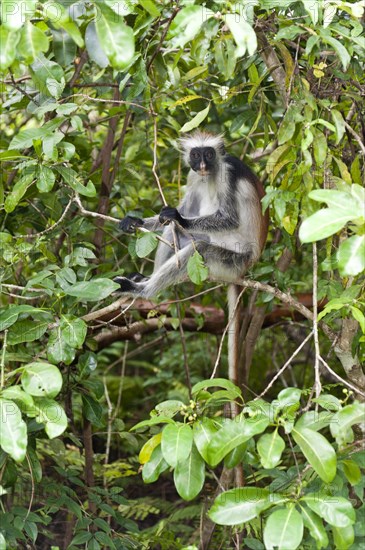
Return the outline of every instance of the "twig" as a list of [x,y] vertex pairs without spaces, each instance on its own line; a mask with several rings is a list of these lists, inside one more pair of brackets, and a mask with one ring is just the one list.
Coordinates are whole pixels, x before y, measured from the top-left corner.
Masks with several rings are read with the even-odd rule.
[[273,385],[274,383],[281,375],[290,364],[295,356],[299,353],[306,343],[309,341],[313,334],[312,330],[300,345],[293,353],[283,366],[276,374],[271,380],[267,386],[259,396],[255,398],[255,400],[260,398],[264,396]]
[[[127,105],[128,107],[132,106],[138,108],[139,108],[147,112],[151,112],[149,108],[137,103],[132,102],[123,100],[107,99],[97,98],[90,96],[86,94],[77,93],[75,94],[71,94],[66,98],[65,99],[69,100],[69,98],[74,97],[79,97],[98,103],[112,104],[121,105]],[[154,114],[156,113],[152,113],[150,114]]]
[[11,289],[24,291],[35,292],[44,292],[44,290],[30,287],[29,288],[17,285],[12,284],[0,283],[0,287],[1,286]]
[[25,517],[25,521],[27,519],[31,511],[32,505],[34,500],[35,490],[34,476],[31,462],[29,458],[28,453],[26,453],[26,457],[28,465],[30,471],[31,483],[31,496],[28,507],[27,513]]
[[240,302],[242,296],[245,291],[245,287],[239,294],[236,300],[234,308],[230,318],[224,329],[219,346],[216,361],[211,375],[210,378],[211,379],[215,378],[216,374],[219,364],[222,351],[223,344],[225,336],[231,324],[235,317],[236,313],[236,311]]
[[340,376],[334,372],[323,358],[324,357],[320,356],[319,359],[326,369],[338,380],[343,384],[345,385],[357,393],[365,397],[365,393],[362,391],[357,387],[348,382]]
[[319,363],[320,354],[318,332],[318,318],[317,303],[318,265],[317,248],[316,243],[313,243],[313,331],[315,350],[315,362],[314,366],[315,376],[315,385],[314,383],[316,399],[320,396],[321,390],[320,372]]
[[162,46],[164,40],[171,24],[173,20],[179,11],[181,7],[176,6],[173,11],[171,15],[167,21],[167,23],[163,31],[159,42],[148,63],[146,68],[147,72],[148,72],[155,58],[158,54]]
[[75,199],[71,198],[68,203],[60,218],[51,226],[48,228],[40,232],[33,234],[13,235],[13,238],[35,238],[40,237],[49,232],[54,230],[65,218],[74,200]]
[[346,120],[344,120],[344,124],[347,129],[353,136],[358,143],[363,153],[364,155],[365,153],[365,146],[361,139],[361,138]]

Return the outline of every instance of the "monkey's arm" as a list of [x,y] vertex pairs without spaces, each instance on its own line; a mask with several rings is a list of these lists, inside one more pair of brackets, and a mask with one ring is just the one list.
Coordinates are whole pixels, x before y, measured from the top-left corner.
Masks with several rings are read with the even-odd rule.
[[218,210],[214,213],[210,215],[200,217],[190,218],[181,216],[181,215],[176,208],[166,206],[162,208],[159,218],[160,222],[165,224],[171,221],[175,221],[185,229],[190,232],[208,233],[226,231],[224,230],[231,231],[239,227],[239,223],[238,216],[232,211],[228,214],[221,210]]
[[161,231],[164,229],[157,215],[152,217],[143,219],[129,215],[126,215],[120,222],[119,226],[122,231],[129,234],[134,233],[138,227],[142,227],[151,231]]

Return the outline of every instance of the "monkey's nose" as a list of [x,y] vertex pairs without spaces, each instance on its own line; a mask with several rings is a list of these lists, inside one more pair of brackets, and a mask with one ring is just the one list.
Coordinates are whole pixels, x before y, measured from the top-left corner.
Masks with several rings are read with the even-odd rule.
[[200,171],[204,171],[203,172],[206,170],[206,166],[204,162],[201,162],[200,165]]

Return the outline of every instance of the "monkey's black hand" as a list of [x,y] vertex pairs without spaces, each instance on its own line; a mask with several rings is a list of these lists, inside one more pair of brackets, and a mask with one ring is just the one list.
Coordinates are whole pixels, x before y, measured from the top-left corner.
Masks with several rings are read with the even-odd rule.
[[164,224],[169,223],[172,221],[176,221],[178,223],[182,226],[184,226],[184,220],[180,214],[179,213],[177,209],[169,206],[164,206],[161,211],[159,217],[159,219],[160,223]]
[[128,234],[134,233],[137,227],[142,227],[143,225],[143,220],[139,218],[128,215],[122,219],[119,224],[119,228],[125,233],[130,233]]

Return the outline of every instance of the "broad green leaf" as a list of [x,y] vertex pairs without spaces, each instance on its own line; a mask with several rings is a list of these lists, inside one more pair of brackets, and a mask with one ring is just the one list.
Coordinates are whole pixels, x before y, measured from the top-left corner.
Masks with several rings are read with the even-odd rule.
[[249,442],[245,442],[231,450],[225,457],[224,460],[224,467],[229,469],[234,468],[238,465],[242,463],[243,463],[247,451],[248,443]]
[[52,399],[44,397],[38,397],[34,399],[35,405],[35,410],[36,414],[35,419],[38,423],[43,423],[45,426],[45,431],[50,439],[60,436],[67,428],[67,418],[65,412],[59,403]]
[[291,406],[299,403],[302,393],[300,389],[292,387],[288,387],[280,391],[278,395],[278,399],[280,408]]
[[319,550],[322,548],[327,548],[328,544],[328,537],[322,521],[319,516],[305,506],[301,506],[301,512],[304,524],[304,525],[309,531],[312,537],[316,542],[317,549]]
[[361,471],[357,463],[353,460],[343,460],[342,463],[343,469],[347,479],[352,486],[356,485],[360,483],[362,479],[362,476]]
[[306,458],[321,479],[327,483],[330,483],[334,478],[336,474],[336,470],[337,462],[336,453],[334,449],[324,436],[314,431],[307,428],[298,429],[298,427],[294,427],[292,433],[294,439],[300,448]]
[[235,525],[249,521],[257,516],[263,511],[275,504],[275,500],[279,500],[280,496],[270,492],[268,489],[264,489],[253,487],[246,487],[244,488],[237,488],[221,493],[215,500],[213,505],[208,514],[209,518],[215,523],[222,525]]
[[5,71],[9,67],[10,67],[15,59],[17,51],[17,46],[20,39],[20,32],[15,31],[11,31],[7,29],[2,25],[0,27],[0,42],[1,46],[0,51],[0,70]]
[[360,310],[354,306],[351,306],[350,309],[353,316],[358,322],[363,333],[365,333],[365,317],[361,310]]
[[6,212],[9,213],[13,212],[16,207],[23,197],[28,189],[32,184],[35,180],[35,175],[36,173],[34,167],[30,167],[30,168],[15,184],[12,190],[8,195],[5,201],[4,207]]
[[340,246],[337,253],[338,266],[341,276],[345,277],[358,275],[365,270],[365,235],[354,235],[341,242]]
[[81,319],[70,315],[61,315],[61,326],[63,337],[66,343],[71,347],[80,348],[84,342],[87,332],[87,326],[85,322]]
[[6,388],[1,391],[1,397],[7,399],[16,401],[22,411],[23,410],[25,412],[33,407],[34,403],[32,396],[28,393],[24,391],[19,385]]
[[24,390],[28,393],[33,396],[49,397],[52,398],[58,395],[62,387],[62,375],[57,367],[51,364],[43,362],[34,362],[25,366],[21,376],[21,383]]
[[27,457],[29,460],[31,467],[32,475],[34,476],[34,480],[39,484],[42,479],[42,466],[35,449],[34,449],[30,446],[28,446],[27,451]]
[[278,433],[278,428],[272,433],[263,434],[259,439],[257,443],[257,449],[260,456],[260,460],[263,467],[268,469],[276,467],[280,461],[282,453],[285,448],[285,443],[281,436]]
[[6,540],[3,534],[1,532],[0,534],[0,550],[6,550]]
[[8,345],[16,345],[23,342],[31,342],[40,339],[47,330],[49,325],[48,321],[43,321],[21,320],[11,327],[9,331],[8,338]]
[[344,134],[346,129],[345,124],[345,122],[342,115],[339,111],[335,109],[331,109],[331,115],[335,124],[336,130],[336,145],[340,142]]
[[308,493],[300,499],[305,502],[310,508],[314,512],[330,524],[340,528],[352,525],[356,519],[355,511],[350,501],[343,497],[337,495],[333,496],[317,492],[318,493]]
[[319,18],[320,9],[320,5],[317,1],[312,3],[307,0],[302,0],[303,7],[307,13],[310,17],[313,24],[313,25],[317,25]]
[[76,55],[77,47],[75,43],[64,29],[52,29],[53,45],[53,50],[57,63],[64,67],[72,63]]
[[58,364],[59,363],[64,363],[69,366],[73,361],[76,355],[76,350],[68,344],[65,340],[61,326],[57,326],[51,330],[49,334],[49,338],[47,346],[47,358],[50,362]]
[[34,314],[38,313],[42,313],[43,310],[28,305],[24,305],[16,306],[12,305],[6,309],[1,311],[0,316],[0,333],[12,325],[17,321],[18,317],[21,313],[30,313]]
[[33,15],[35,11],[36,4],[36,0],[2,0],[0,6],[1,23],[4,28],[14,31],[20,29],[23,25],[25,23],[26,19],[30,19]]
[[202,7],[197,5],[191,5],[182,8],[172,22],[169,30],[168,37],[172,38],[171,43],[173,47],[184,47],[186,43],[193,39],[199,31],[203,22],[202,13]]
[[336,440],[340,447],[344,445],[344,444],[352,442],[354,435],[351,427],[356,424],[360,424],[364,422],[365,414],[365,404],[363,403],[356,402],[346,406],[335,414],[330,425],[330,429],[333,436]]
[[329,208],[317,212],[304,220],[299,230],[299,234],[300,240],[304,243],[314,242],[328,237],[336,233],[349,221],[353,218],[353,214],[339,209]]
[[166,416],[162,416],[156,415],[158,416],[152,416],[150,419],[142,421],[138,423],[130,429],[133,431],[143,427],[149,426],[153,426],[159,424],[165,424],[163,423],[170,424],[175,424],[175,421],[170,417]]
[[281,123],[278,133],[278,144],[281,145],[285,143],[290,140],[293,136],[295,132],[296,127],[294,114],[297,108],[295,104],[289,105],[288,109]]
[[38,169],[38,178],[36,183],[37,187],[41,193],[46,193],[52,190],[55,182],[55,175],[52,170],[48,166],[40,165]]
[[155,234],[151,232],[144,234],[137,239],[135,249],[137,256],[141,258],[148,256],[156,247],[158,243],[158,240]]
[[332,531],[336,549],[345,550],[350,549],[354,543],[355,535],[354,529],[352,525],[347,525],[349,526],[339,528],[335,526],[332,526]]
[[308,196],[313,200],[320,202],[324,202],[331,208],[342,211],[350,215],[351,214],[354,219],[363,215],[364,215],[364,211],[362,203],[357,201],[350,193],[342,191],[325,189],[321,189],[319,190],[315,190],[310,192]]
[[104,52],[108,58],[112,66],[117,69],[123,69],[127,67],[133,59],[135,50],[133,30],[125,24],[122,17],[118,17],[116,13],[111,10],[108,6],[99,1],[97,3],[98,9],[98,13],[95,19],[95,25],[97,34]]
[[150,460],[143,466],[142,473],[142,478],[145,483],[151,483],[155,481],[159,478],[160,474],[169,468],[168,463],[164,459],[161,451],[161,447],[159,444],[153,451]]
[[17,48],[18,52],[24,59],[27,64],[30,64],[38,57],[41,52],[47,52],[49,45],[49,41],[45,33],[41,29],[34,25],[29,21],[27,21],[21,32],[20,40]]
[[329,425],[333,418],[333,414],[327,411],[323,411],[319,412],[314,410],[306,411],[306,412],[300,416],[295,425],[298,430],[302,430],[304,428],[309,429],[315,431],[319,431],[325,427]]
[[25,423],[22,419],[21,412],[16,404],[11,400],[0,398],[0,447],[13,458],[14,461],[21,462],[25,459],[27,444],[27,428]]
[[160,445],[162,436],[162,432],[159,432],[161,433],[156,434],[149,439],[143,446],[139,454],[139,460],[140,464],[144,464],[148,462],[151,458],[152,453],[157,446]]
[[65,291],[67,294],[78,298],[84,301],[97,301],[102,300],[109,296],[113,292],[119,289],[120,285],[116,283],[109,279],[103,278],[99,278],[88,281],[80,282],[68,287]]
[[86,49],[91,60],[97,64],[101,68],[105,68],[109,65],[109,61],[101,46],[99,38],[96,31],[95,22],[91,21],[87,27],[85,33],[85,43]]
[[195,498],[200,492],[204,484],[205,478],[205,463],[195,446],[193,445],[191,452],[187,459],[182,462],[177,463],[174,472],[174,481],[177,492],[182,499],[189,501]]
[[317,129],[314,133],[313,146],[313,152],[317,167],[321,167],[326,160],[328,147],[327,140],[323,133]]
[[163,457],[169,465],[175,468],[177,464],[186,460],[190,454],[193,441],[193,430],[189,425],[178,423],[170,424],[166,425],[162,432],[161,448]]
[[207,449],[207,455],[209,459],[209,464],[215,466],[234,448],[249,440],[255,435],[264,431],[269,423],[269,419],[265,416],[250,418],[247,419],[241,416],[236,418],[235,420],[228,424],[223,426],[212,438]]
[[85,45],[80,31],[78,27],[74,21],[70,17],[69,13],[61,3],[50,0],[52,1],[45,2],[42,7],[44,17],[52,22],[52,26],[56,29],[62,29],[68,33],[68,34],[81,49]]
[[[323,408],[329,411],[333,411],[336,412],[342,408],[342,404],[340,400],[332,394],[327,394],[323,393],[317,398],[313,398],[313,401],[318,404]],[[329,418],[331,418],[330,415]]]
[[343,69],[345,72],[351,60],[351,57],[349,53],[346,48],[342,45],[340,41],[330,36],[326,33],[326,35],[321,37],[326,43],[330,44],[338,55],[342,63]]
[[257,39],[256,34],[251,25],[247,21],[244,17],[237,17],[237,15],[232,13],[227,13],[225,16],[225,22],[229,28],[237,45],[235,53],[236,57],[241,57],[247,52],[249,56],[253,55],[256,51],[257,47]]
[[272,550],[276,548],[279,550],[295,550],[301,543],[303,536],[303,520],[301,514],[296,510],[294,506],[292,506],[279,510],[275,510],[268,518],[264,530],[264,537],[265,548],[268,550]]
[[33,140],[43,139],[48,136],[52,135],[54,131],[64,120],[63,118],[57,118],[48,122],[39,128],[32,128],[20,131],[12,140],[9,145],[9,148],[16,149],[21,149],[31,147],[33,146]]
[[74,190],[82,195],[89,197],[94,197],[96,194],[96,190],[94,185],[91,180],[88,181],[86,186],[83,185],[77,172],[70,168],[58,165],[55,168],[62,177],[67,184]]
[[222,378],[215,378],[211,379],[207,379],[197,383],[192,387],[192,395],[198,396],[199,392],[207,388],[218,387],[224,388],[233,392],[237,394],[237,395],[241,395],[241,390],[234,383],[229,380]]
[[204,261],[202,257],[197,250],[193,255],[189,258],[187,266],[187,270],[190,280],[195,284],[200,284],[207,279],[209,272],[208,268],[205,266]]
[[155,17],[159,17],[160,13],[160,9],[159,11],[158,6],[156,3],[151,0],[140,0],[139,2],[142,6],[151,16]]
[[207,450],[212,437],[218,430],[216,424],[211,418],[204,417],[195,422],[193,428],[193,432],[194,442],[200,454],[205,461],[209,463],[209,459]]
[[183,125],[180,130],[181,133],[188,132],[189,132],[193,129],[197,128],[205,119],[209,112],[210,106],[208,103],[208,106],[204,109],[196,114],[191,120]]
[[95,398],[88,394],[82,394],[82,410],[83,414],[94,426],[99,427],[104,426],[103,415],[103,408],[101,404]]
[[178,400],[166,400],[156,405],[155,409],[159,415],[164,416],[170,417],[171,418],[181,411],[182,407],[184,407],[184,403],[182,401]]

